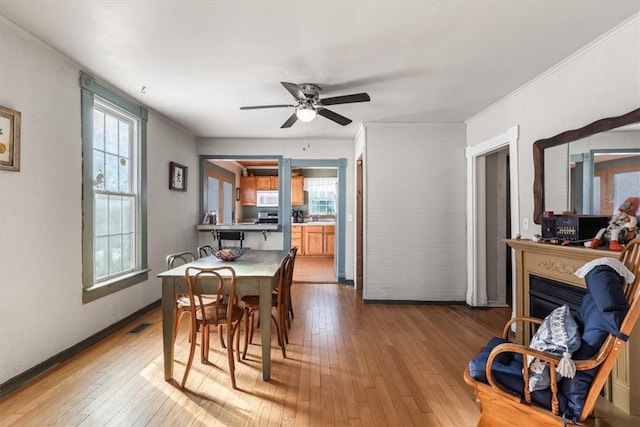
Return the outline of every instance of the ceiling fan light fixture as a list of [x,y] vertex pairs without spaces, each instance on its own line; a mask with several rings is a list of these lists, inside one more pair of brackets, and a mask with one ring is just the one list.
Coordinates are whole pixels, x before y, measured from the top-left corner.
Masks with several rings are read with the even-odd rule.
[[317,113],[315,109],[309,105],[305,105],[298,108],[296,112],[296,115],[299,120],[303,122],[309,122],[316,118]]

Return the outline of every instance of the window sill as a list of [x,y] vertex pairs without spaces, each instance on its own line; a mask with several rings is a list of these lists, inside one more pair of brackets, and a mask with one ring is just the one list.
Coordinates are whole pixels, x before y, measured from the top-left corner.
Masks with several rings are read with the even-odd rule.
[[88,287],[83,289],[82,302],[86,304],[137,284],[148,280],[148,273],[151,269],[142,269],[126,275]]

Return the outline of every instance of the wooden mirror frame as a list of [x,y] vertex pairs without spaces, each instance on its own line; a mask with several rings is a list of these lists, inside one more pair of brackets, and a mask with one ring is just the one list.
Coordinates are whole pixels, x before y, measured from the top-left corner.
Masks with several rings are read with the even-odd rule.
[[544,210],[544,150],[591,136],[595,134],[623,126],[635,123],[640,122],[640,107],[626,114],[620,116],[601,119],[594,122],[581,128],[563,132],[550,138],[537,140],[533,145],[534,177],[534,211],[533,216],[535,224],[541,224]]

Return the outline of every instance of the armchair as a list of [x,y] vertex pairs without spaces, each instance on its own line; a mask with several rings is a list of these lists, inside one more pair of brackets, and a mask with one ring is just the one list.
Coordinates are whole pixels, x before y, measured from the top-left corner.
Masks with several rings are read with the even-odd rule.
[[[513,318],[504,327],[502,337],[494,337],[466,369],[464,375],[465,382],[473,388],[481,415],[477,425],[495,427],[519,425],[553,426],[574,425],[584,425],[595,406],[599,394],[640,315],[640,237],[628,243],[618,259],[631,274],[613,273],[606,268],[594,271],[595,275],[590,277],[591,272],[585,277],[588,291],[577,314],[581,324],[582,346],[574,355],[576,371],[574,378],[561,378],[556,369],[563,357],[507,341],[511,325],[516,322],[522,322],[533,334],[542,323],[541,319],[526,317]],[[526,363],[528,356],[549,362],[550,388],[531,392],[528,385],[530,376]],[[602,282],[604,276],[608,282]]]

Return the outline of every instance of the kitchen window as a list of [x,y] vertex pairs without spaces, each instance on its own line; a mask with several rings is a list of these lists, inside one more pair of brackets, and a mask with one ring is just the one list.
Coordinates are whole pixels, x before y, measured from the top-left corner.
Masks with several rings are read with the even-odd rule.
[[308,199],[309,215],[334,215],[335,211],[337,195],[337,178],[333,177],[325,177],[317,178],[312,177],[304,179],[304,189],[308,194]]
[[141,282],[147,280],[146,237],[146,227],[145,186],[142,180],[144,176],[146,137],[146,110],[119,96],[87,75],[82,73],[83,193],[83,301],[87,302]]

